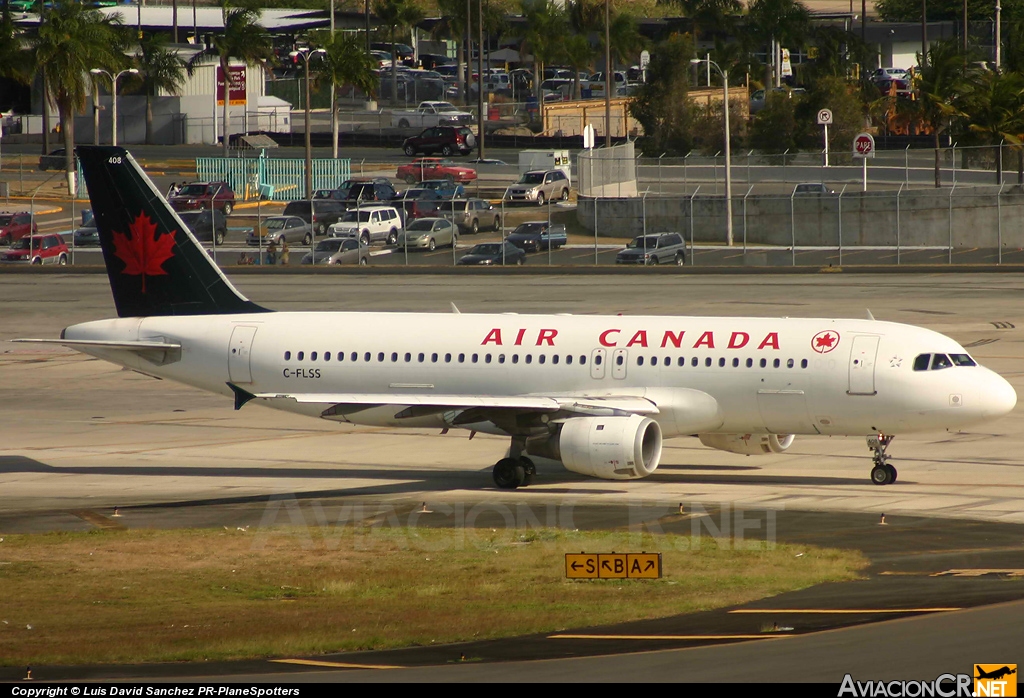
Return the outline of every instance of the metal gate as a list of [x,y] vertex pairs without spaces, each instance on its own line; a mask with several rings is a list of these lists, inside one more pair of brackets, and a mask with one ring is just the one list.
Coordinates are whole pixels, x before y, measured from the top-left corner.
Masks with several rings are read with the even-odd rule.
[[257,330],[256,326],[236,326],[233,330],[230,341],[228,358],[229,380],[234,383],[252,383],[250,362],[253,339]]
[[605,376],[605,365],[606,349],[599,349],[592,350],[590,371],[592,379],[603,379]]
[[861,335],[854,337],[851,351],[849,369],[849,388],[848,393],[852,395],[872,395],[876,394],[875,385],[875,370],[876,356],[879,340],[878,336]]

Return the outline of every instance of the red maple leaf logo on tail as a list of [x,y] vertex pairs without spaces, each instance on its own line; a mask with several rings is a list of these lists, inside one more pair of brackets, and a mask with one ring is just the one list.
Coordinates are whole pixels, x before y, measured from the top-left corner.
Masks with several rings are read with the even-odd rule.
[[121,273],[129,275],[140,275],[142,283],[141,293],[146,293],[145,276],[167,275],[162,266],[165,261],[173,256],[175,231],[169,231],[157,237],[157,227],[145,213],[141,212],[129,226],[131,236],[117,232],[113,233],[114,248],[115,255],[124,262],[125,268]]

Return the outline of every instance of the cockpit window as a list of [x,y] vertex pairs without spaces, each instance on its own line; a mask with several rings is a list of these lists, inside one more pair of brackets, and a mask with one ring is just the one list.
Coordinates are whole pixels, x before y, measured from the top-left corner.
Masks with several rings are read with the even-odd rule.
[[944,354],[935,354],[933,357],[931,369],[936,370],[952,367],[953,365],[948,356]]
[[951,354],[950,358],[955,366],[977,366],[976,362],[967,354]]
[[913,371],[927,371],[930,363],[931,356],[930,354],[924,354],[917,356],[914,362]]

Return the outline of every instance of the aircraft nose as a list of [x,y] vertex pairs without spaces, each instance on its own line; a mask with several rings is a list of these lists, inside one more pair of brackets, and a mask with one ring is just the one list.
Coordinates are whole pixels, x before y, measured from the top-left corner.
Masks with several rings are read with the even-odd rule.
[[981,398],[985,414],[989,416],[1002,416],[1011,412],[1016,405],[1017,397],[1015,390],[1002,376],[990,371],[987,380],[983,382],[984,387]]

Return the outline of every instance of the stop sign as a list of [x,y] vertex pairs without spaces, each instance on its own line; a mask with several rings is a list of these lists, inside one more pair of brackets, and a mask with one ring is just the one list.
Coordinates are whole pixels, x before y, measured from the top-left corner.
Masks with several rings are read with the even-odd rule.
[[875,156],[875,144],[872,135],[868,133],[860,133],[855,138],[853,142],[853,155],[856,157],[866,158]]

